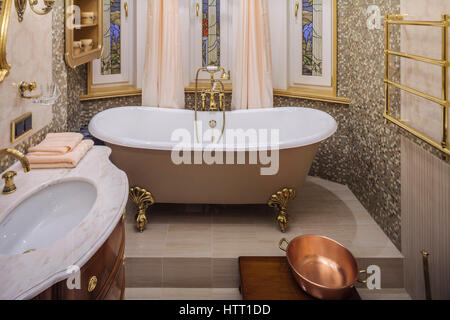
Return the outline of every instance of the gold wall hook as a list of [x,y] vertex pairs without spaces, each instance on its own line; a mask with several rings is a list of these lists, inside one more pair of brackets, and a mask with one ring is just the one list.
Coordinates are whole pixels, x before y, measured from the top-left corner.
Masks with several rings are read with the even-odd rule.
[[197,0],[196,7],[196,16],[199,17],[199,12],[200,6],[198,1]]
[[298,18],[298,14],[300,5],[299,6],[299,1],[297,1],[295,5],[295,17]]
[[129,7],[127,2],[125,2],[124,5],[125,15],[127,19],[129,15]]

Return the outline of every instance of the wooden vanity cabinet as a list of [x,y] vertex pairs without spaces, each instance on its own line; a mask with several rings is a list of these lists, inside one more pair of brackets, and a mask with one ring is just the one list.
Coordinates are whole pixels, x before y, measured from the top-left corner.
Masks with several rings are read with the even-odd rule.
[[125,245],[125,228],[122,220],[117,226],[109,238],[100,249],[81,269],[81,289],[69,289],[67,285],[67,281],[63,281],[48,289],[35,298],[35,300],[121,300],[124,298],[125,284],[125,271],[124,273],[125,263],[124,253]]

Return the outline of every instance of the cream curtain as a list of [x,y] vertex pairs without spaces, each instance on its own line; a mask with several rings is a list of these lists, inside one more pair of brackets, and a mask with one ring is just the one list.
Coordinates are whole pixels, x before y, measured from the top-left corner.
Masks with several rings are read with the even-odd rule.
[[183,69],[181,51],[181,44],[178,7],[178,0],[148,0],[148,16],[146,54],[143,77],[142,91],[142,100],[144,106],[168,108],[185,108],[185,101],[183,77]]
[[267,0],[245,0],[239,2],[239,12],[237,25],[236,48],[234,59],[233,77],[233,86],[232,109],[244,109],[267,108],[273,107],[272,59],[271,54],[271,50],[270,31]]

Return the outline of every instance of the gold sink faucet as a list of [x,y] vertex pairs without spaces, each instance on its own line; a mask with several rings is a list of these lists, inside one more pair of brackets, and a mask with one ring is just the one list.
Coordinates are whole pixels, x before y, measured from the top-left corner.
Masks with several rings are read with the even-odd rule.
[[[16,150],[11,148],[6,148],[8,149],[4,149],[0,150],[0,157],[4,155],[8,155],[12,156],[20,161],[22,165],[24,172],[26,173],[31,171],[30,163],[24,154]],[[13,171],[7,171],[2,177],[5,181],[5,185],[3,190],[3,194],[10,194],[14,193],[17,189],[14,182],[14,177],[17,176],[17,172]]]

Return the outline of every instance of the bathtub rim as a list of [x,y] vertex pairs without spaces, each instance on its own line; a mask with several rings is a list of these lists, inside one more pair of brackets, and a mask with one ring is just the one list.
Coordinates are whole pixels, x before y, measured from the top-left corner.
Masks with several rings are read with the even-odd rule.
[[[255,146],[247,146],[244,148],[230,147],[226,145],[220,150],[224,152],[241,152],[273,150],[281,150],[298,148],[312,145],[323,142],[333,136],[337,131],[339,126],[336,120],[328,113],[317,109],[302,107],[295,107],[290,106],[286,107],[280,107],[260,109],[241,110],[227,111],[227,114],[260,113],[271,112],[275,109],[280,110],[286,110],[305,109],[328,118],[330,122],[330,128],[326,131],[322,132],[306,137],[292,139],[281,142],[279,146],[275,147],[270,146],[265,148],[255,148]],[[122,106],[124,107],[111,108],[103,111],[94,116],[89,123],[89,131],[92,136],[109,144],[124,147],[146,150],[173,151],[175,147],[180,144],[172,141],[164,142],[155,142],[139,140],[126,137],[127,138],[120,137],[118,138],[109,136],[101,132],[102,131],[96,123],[105,113],[128,109],[162,111],[168,113],[193,113],[193,110],[183,109],[172,109],[168,108],[164,109],[160,108],[140,106]],[[206,144],[198,148],[191,146],[187,149],[182,149],[186,151],[205,151]]]

